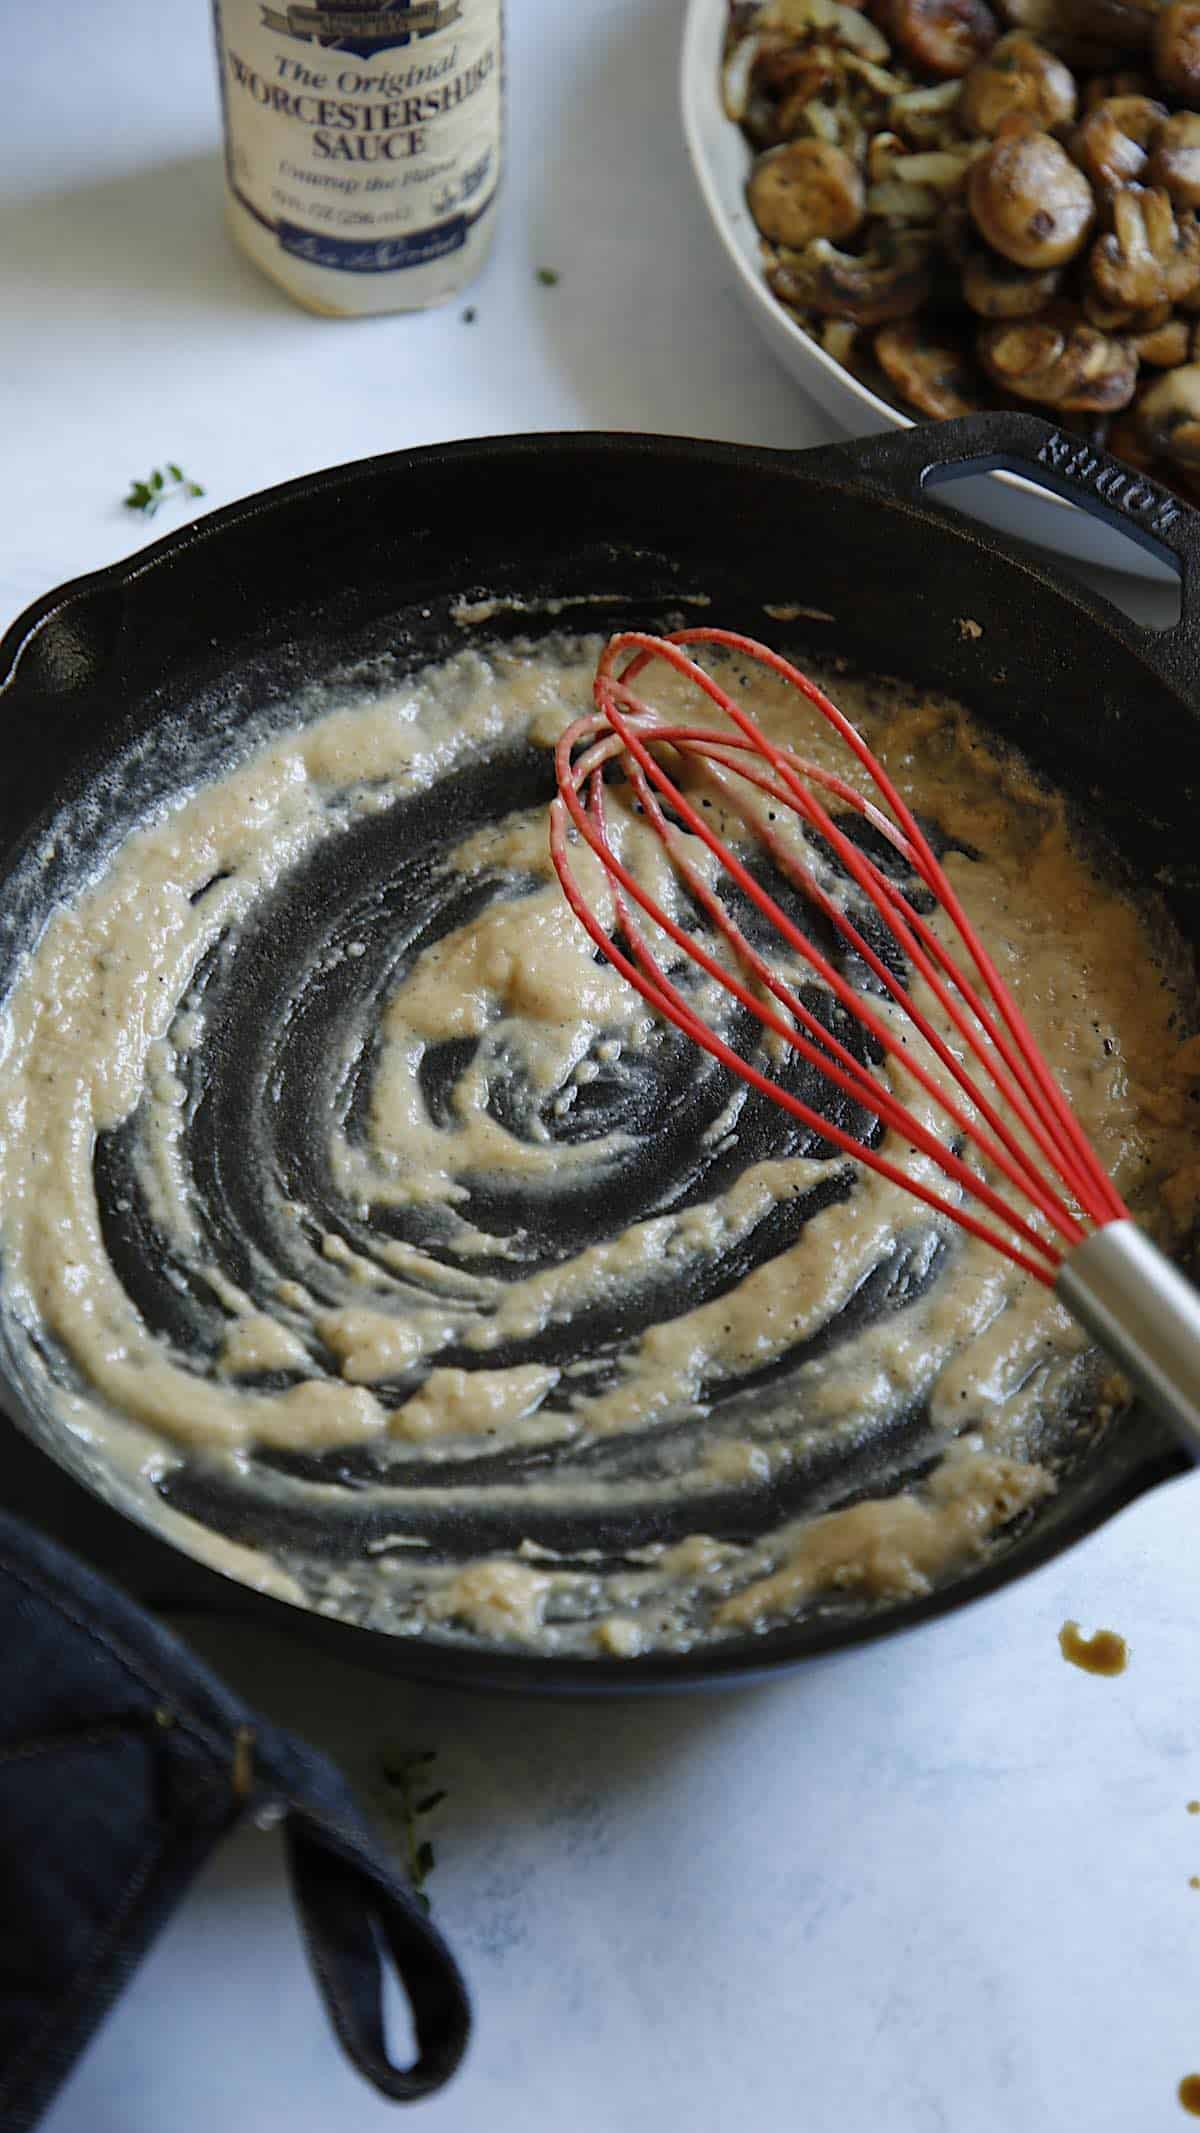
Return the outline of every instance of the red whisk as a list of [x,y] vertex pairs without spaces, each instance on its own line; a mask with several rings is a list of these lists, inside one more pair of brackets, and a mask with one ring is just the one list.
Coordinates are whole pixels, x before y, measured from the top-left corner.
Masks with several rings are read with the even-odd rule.
[[[984,1241],[1057,1293],[1200,1454],[1200,1296],[1133,1222],[1035,1045],[1029,1027],[907,804],[849,720],[799,669],[765,646],[731,631],[697,627],[663,638],[628,631],[609,640],[594,680],[595,709],[569,725],[558,742],[549,845],[559,880],[576,915],[613,967],[666,1019],[740,1078],[833,1144]],[[855,1138],[735,1050],[701,1016],[664,967],[638,921],[638,911],[774,1037],[941,1173],[943,1186],[912,1175],[884,1150]],[[893,1021],[870,1004],[713,828],[662,760],[662,749],[723,772],[721,796],[793,891],[839,934],[923,1041],[929,1060],[910,1049]],[[767,669],[797,690],[839,736],[879,796],[869,800],[839,775],[772,742],[685,646],[721,646]],[[897,1060],[931,1101],[949,1133],[926,1126],[812,1009],[748,937],[712,882],[692,840],[698,840],[785,946],[829,992],[877,1052]],[[723,958],[665,909],[622,860],[608,835],[604,772],[612,764],[624,771],[644,821],[667,854],[677,877],[729,951]],[[800,818],[868,900],[907,969],[920,976],[966,1050],[960,1057],[891,966],[745,788]],[[890,846],[951,923],[964,952],[957,962],[913,898],[832,818],[826,800],[855,813]],[[682,724],[655,713],[633,687],[641,671],[661,660],[705,694],[729,724]],[[571,864],[572,824],[608,877],[613,919],[607,927],[586,899]],[[1016,1204],[952,1143],[967,1144],[1016,1194]]]

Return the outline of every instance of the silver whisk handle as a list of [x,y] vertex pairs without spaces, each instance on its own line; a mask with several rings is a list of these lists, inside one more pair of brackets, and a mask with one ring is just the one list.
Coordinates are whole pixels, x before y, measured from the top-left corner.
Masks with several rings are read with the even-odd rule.
[[1133,1221],[1126,1219],[1106,1225],[1086,1238],[1062,1261],[1055,1291],[1074,1316],[1096,1337],[1152,1406],[1177,1430],[1194,1457],[1200,1460],[1200,1293]]

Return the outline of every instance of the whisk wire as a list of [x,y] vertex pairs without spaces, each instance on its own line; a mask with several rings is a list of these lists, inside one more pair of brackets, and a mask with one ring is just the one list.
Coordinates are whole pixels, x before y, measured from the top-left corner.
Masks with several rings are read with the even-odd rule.
[[[1006,1062],[1022,1081],[1027,1073],[1065,1141],[1073,1149],[1090,1189],[1105,1203],[1108,1219],[1122,1219],[1128,1214],[1039,1052],[1023,1014],[966,913],[950,881],[895,784],[849,720],[819,687],[784,657],[738,633],[703,627],[680,631],[665,641],[645,637],[643,633],[627,633],[642,649],[632,666],[635,673],[659,642],[675,647],[691,643],[709,643],[734,649],[776,673],[807,698],[847,744],[885,800],[906,836],[917,871],[951,920],[1019,1049]],[[703,677],[700,685],[771,758],[780,754],[735,702],[693,662],[687,662],[694,677]]]
[[[731,945],[787,1010],[798,1017],[823,1046],[830,1044],[830,1035],[757,954],[721,904],[694,873],[641,775],[646,768],[667,802],[722,860],[729,873],[781,935],[801,954],[853,1016],[896,1059],[902,1058],[902,1045],[812,942],[795,928],[781,908],[715,836],[643,744],[642,738],[609,706],[630,752],[627,766],[634,788],[690,887]],[[843,1046],[838,1048],[844,1065],[861,1086],[862,1100],[963,1185],[977,1192],[976,1174],[954,1157],[952,1168],[943,1144],[918,1124]],[[831,918],[910,1015],[918,1029],[985,1112],[992,1109],[893,978],[862,936],[825,896],[806,869],[796,869],[795,880]],[[797,1043],[792,1031],[765,1016],[760,1003],[717,965],[710,965],[697,944],[685,935],[682,946],[763,1022],[820,1067],[822,1059]],[[970,1133],[972,1123],[919,1063],[904,1052],[902,1062],[963,1133]],[[1071,1218],[1034,1175],[1029,1195],[1066,1235],[1072,1232]],[[992,1144],[976,1133],[984,1154],[1002,1161]],[[1022,1152],[997,1122],[1019,1161]],[[1033,1243],[1037,1234],[1022,1224],[1020,1233]],[[655,739],[666,739],[671,729],[658,729]],[[993,1212],[1008,1206],[996,1195]],[[660,915],[644,903],[652,918]]]
[[[725,795],[760,837],[779,870],[814,904],[861,958],[894,1001],[898,1003],[944,1067],[983,1116],[1023,1176],[1024,1189],[1068,1242],[1076,1242],[1083,1233],[1062,1201],[1048,1189],[1004,1119],[852,921],[826,893],[810,870],[801,866],[768,828],[749,818],[733,793]],[[964,1035],[961,1018],[912,935],[935,948],[939,963],[949,962],[935,936],[883,872],[838,831],[822,808],[804,812],[857,877],[870,883],[877,910],[902,951],[909,955]],[[800,950],[843,1002],[898,1061],[906,1067],[963,1132],[972,1124],[902,1048],[888,1029],[876,1019],[828,961],[814,954],[806,936],[800,936]],[[1002,1077],[994,1075],[1021,1123],[1038,1143],[1048,1160],[1054,1156],[1047,1135],[1013,1090],[1003,1088]],[[791,929],[775,900],[754,894],[760,910],[791,940]],[[652,773],[669,805],[684,807],[677,789],[656,767]],[[991,1017],[964,980],[963,993],[987,1031],[992,1029]],[[731,858],[701,822],[699,834],[739,879]],[[679,745],[677,731],[661,726],[652,737]],[[981,1151],[1000,1162],[994,1148],[981,1139]],[[901,923],[894,923],[881,903],[893,908]],[[675,851],[681,873],[687,870],[685,857]],[[742,778],[746,775],[742,764],[729,766]],[[666,839],[667,826],[660,816],[661,832]],[[959,976],[949,964],[952,981]]]
[[[841,838],[827,816],[819,823],[812,812],[819,806],[798,775],[795,757],[769,740],[731,695],[681,648],[688,643],[717,644],[746,656],[780,676],[807,698],[846,743],[892,811],[903,838],[904,856],[953,922],[1013,1038],[1010,1044],[990,1020],[983,1021],[1008,1070],[1050,1135],[1050,1143],[1043,1142],[991,1064],[988,1069],[1004,1097],[1056,1167],[1070,1171],[1077,1200],[1087,1211],[1098,1196],[1112,1219],[1124,1212],[1122,1205],[1038,1053],[1027,1024],[903,797],[846,716],[806,675],[779,654],[735,632],[697,627],[661,640],[633,631],[611,639],[596,674],[597,702],[611,709],[612,663],[626,645],[638,648],[618,680],[625,684],[657,656],[698,686],[739,728],[753,750],[774,765],[790,788],[793,806],[832,843],[853,877],[871,895],[864,877],[872,864],[857,846]],[[946,958],[949,973],[974,1014],[979,1015],[979,997],[967,995],[964,975]],[[974,1034],[944,997],[941,1001],[968,1045],[976,1049]],[[885,876],[878,875],[886,898],[900,894]]]
[[[595,827],[566,790],[566,809],[591,847],[603,860],[614,884],[625,889],[675,943],[767,1027],[841,1089],[890,1126],[962,1188],[979,1199],[1054,1267],[1058,1262],[1052,1247],[966,1164],[917,1121],[849,1055],[850,1069],[844,1071],[827,1056],[831,1034],[796,1001],[797,1011],[819,1032],[820,1049],[778,1019],[668,914],[604,843],[602,812]],[[917,1185],[910,1174],[889,1163],[745,1061],[697,1017],[657,961],[622,900],[613,902],[619,930],[626,934],[640,970],[628,962],[586,904],[571,871],[558,818],[551,828],[551,850],[567,899],[598,946],[638,991],[708,1052],[844,1151],[861,1159],[948,1216],[964,1223],[1013,1256],[1007,1244],[943,1197]],[[1035,1270],[1023,1256],[1019,1262]]]
[[[977,1080],[849,916],[777,833],[722,779],[721,794],[765,848],[778,872],[834,928],[910,1022],[972,1108],[964,1109],[716,834],[651,749],[665,747],[756,789],[796,814],[813,830],[875,910],[902,955],[923,980],[1025,1135],[1052,1167],[1083,1214],[1102,1224],[1126,1212],[1035,1048],[1024,1020],[903,797],[845,715],[789,661],[737,633],[697,627],[664,639],[629,631],[611,639],[595,676],[595,711],[575,721],[560,738],[556,758],[559,793],[552,810],[550,851],[569,904],[599,949],[648,1003],[728,1069],[826,1139],[990,1244],[1050,1286],[1063,1254],[960,1155],[920,1122],[807,1005],[751,943],[726,905],[691,859],[677,822],[702,843],[758,912],[874,1042],[912,1077],[961,1136],[1018,1189],[1069,1250],[1087,1233]],[[633,915],[631,900],[675,946],[782,1043],[921,1155],[1014,1233],[1007,1236],[849,1133],[743,1057],[705,1022],[665,971]],[[887,814],[836,773],[777,746],[684,648],[695,643],[726,647],[767,667],[804,695],[843,739],[891,811]],[[786,1021],[659,903],[618,856],[608,836],[603,770],[619,761],[639,807],[687,890],[748,975],[785,1012]],[[884,838],[947,914],[966,949],[991,1006],[896,882],[833,820],[814,786],[850,807]],[[739,730],[733,734],[661,720],[632,688],[632,680],[657,657],[699,688]],[[614,924],[605,928],[581,891],[568,855],[568,819],[600,863],[608,880]]]
[[[866,1161],[880,1174],[934,1211],[949,1218],[1001,1252],[1047,1286],[1052,1286],[1055,1275],[985,1224],[876,1151],[865,1151],[862,1143],[745,1060],[690,1011],[685,1000],[646,950],[646,970],[630,959],[600,925],[580,891],[566,854],[562,811],[551,822],[551,847],[566,899],[588,933],[613,966],[653,1008],[722,1065],[849,1156]],[[1043,1240],[1035,1237],[1034,1242],[1055,1264]],[[626,884],[636,896],[638,885],[626,876]],[[1013,1220],[1011,1210],[1004,1209],[1005,1220]]]

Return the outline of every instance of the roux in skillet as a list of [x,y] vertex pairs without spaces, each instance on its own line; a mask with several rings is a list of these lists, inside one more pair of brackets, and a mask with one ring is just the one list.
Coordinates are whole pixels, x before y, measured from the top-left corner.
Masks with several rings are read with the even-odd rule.
[[[508,1639],[529,1648],[626,1654],[725,1638],[815,1605],[913,1596],[974,1557],[1054,1488],[1054,1456],[1075,1415],[1108,1399],[1082,1335],[1052,1296],[701,1058],[595,957],[552,877],[545,824],[553,739],[586,703],[598,642],[552,639],[456,657],[409,679],[311,690],[287,730],[264,733],[224,770],[124,836],[75,903],[56,912],[7,1003],[0,1070],[0,1201],[6,1318],[36,1400],[156,1490],[187,1546],[220,1549],[191,1517],[200,1480],[231,1506],[226,1530],[298,1598],[379,1628]],[[1072,843],[1061,804],[951,705],[823,676],[944,846],[947,867],[1100,1154],[1124,1192],[1148,1209],[1196,1155],[1179,1058],[1178,1007],[1140,917]],[[621,850],[666,902],[683,894],[617,785],[611,804]],[[795,739],[795,697],[756,670],[744,698],[767,732]],[[752,1043],[726,1001],[697,997],[735,1043]],[[301,1544],[299,1512],[339,1545]],[[659,673],[649,690],[665,706],[681,685]],[[838,1503],[866,1458],[860,1501]],[[721,821],[719,772],[703,795]],[[835,747],[813,724],[808,753]]]

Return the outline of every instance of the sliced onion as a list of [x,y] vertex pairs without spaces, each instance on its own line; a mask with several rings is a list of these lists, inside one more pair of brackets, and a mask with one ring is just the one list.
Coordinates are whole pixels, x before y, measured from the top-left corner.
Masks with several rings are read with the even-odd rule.
[[742,124],[749,109],[752,73],[762,47],[762,37],[755,32],[737,41],[725,62],[722,77],[723,104],[726,115],[733,123]]
[[945,195],[956,191],[964,180],[969,160],[966,154],[947,151],[930,151],[922,153],[902,155],[896,158],[892,167],[897,178],[911,185],[933,188],[937,192]]
[[878,218],[894,224],[928,225],[936,219],[940,208],[939,195],[931,189],[889,178],[869,187],[866,199],[867,215],[873,219]]

